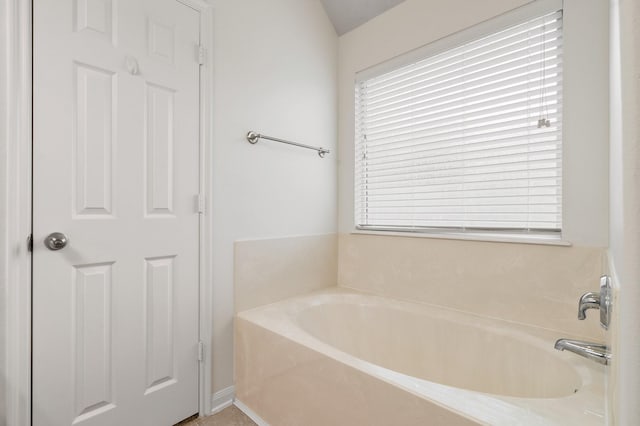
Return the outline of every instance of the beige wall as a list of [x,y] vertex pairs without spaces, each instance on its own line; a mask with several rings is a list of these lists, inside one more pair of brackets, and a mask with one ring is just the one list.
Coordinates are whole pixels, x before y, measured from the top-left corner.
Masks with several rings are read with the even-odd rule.
[[337,36],[319,0],[214,0],[214,44],[212,49],[214,73],[213,177],[213,253],[212,262],[213,286],[213,337],[211,358],[213,363],[213,393],[233,385],[234,244],[237,240],[271,238],[332,233],[336,232],[336,156],[332,153],[322,160],[312,151],[266,141],[251,146],[244,137],[249,130],[313,145],[324,146],[335,152],[336,138],[336,96]]

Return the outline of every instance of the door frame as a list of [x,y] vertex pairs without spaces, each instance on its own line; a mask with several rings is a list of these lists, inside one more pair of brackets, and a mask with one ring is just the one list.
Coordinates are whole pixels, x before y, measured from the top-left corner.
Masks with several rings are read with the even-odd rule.
[[3,24],[0,66],[6,78],[0,81],[0,163],[0,194],[0,263],[0,297],[0,325],[0,346],[4,353],[4,362],[0,364],[0,386],[4,387],[5,424],[21,426],[30,424],[31,400],[31,255],[28,251],[27,237],[31,234],[31,195],[32,101],[32,53],[31,0],[0,0],[0,19],[4,20]]
[[[27,240],[32,231],[32,117],[33,0],[0,0],[0,10],[5,30],[0,35],[4,40],[0,46],[0,68],[7,77],[0,82],[0,148],[4,145],[6,149],[0,149],[0,238],[0,297],[0,317],[0,349],[5,351],[0,367],[0,392],[5,394],[5,417],[0,419],[10,425],[22,426],[31,425],[31,398],[32,392],[31,363],[32,325],[32,259]],[[199,219],[199,339],[205,349],[199,366],[199,416],[211,414],[211,396],[212,288],[211,258],[212,252],[212,188],[211,184],[213,112],[213,3],[209,0],[176,0],[200,13],[200,43],[205,52],[199,75],[200,194],[204,195],[204,210]]]

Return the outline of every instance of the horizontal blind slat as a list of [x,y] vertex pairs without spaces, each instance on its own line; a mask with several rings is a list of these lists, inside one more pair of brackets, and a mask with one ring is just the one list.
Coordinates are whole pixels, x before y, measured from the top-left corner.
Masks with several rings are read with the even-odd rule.
[[[551,184],[558,186],[559,175],[526,177],[512,177],[505,179],[497,173],[485,173],[483,179],[474,181],[470,180],[464,183],[468,190],[475,188],[486,188],[490,186],[492,188],[500,188],[500,186],[494,184],[501,182],[506,186],[505,180],[516,182],[525,182],[529,185],[537,186],[542,184],[547,185]],[[393,186],[388,184],[385,186],[380,185],[377,189],[368,188],[366,193],[374,193],[377,191],[392,191],[396,189],[406,189],[407,185],[399,185],[395,182],[392,182]],[[454,186],[461,187],[460,183],[453,183],[446,178],[444,182],[434,179],[429,183],[428,187],[450,187]],[[415,184],[412,188],[420,189],[428,185]]]
[[561,116],[555,113],[547,117],[550,121],[550,127],[536,129],[537,119],[533,117],[517,118],[502,122],[500,126],[495,126],[491,124],[483,125],[467,128],[458,128],[454,126],[445,126],[440,129],[422,129],[411,131],[405,131],[397,135],[373,140],[375,144],[367,149],[367,155],[371,159],[381,156],[388,156],[399,155],[413,148],[422,148],[433,143],[441,143],[445,141],[473,141],[488,140],[492,137],[498,137],[502,136],[509,137],[548,134],[558,135],[560,131]]
[[[359,106],[369,114],[374,114],[380,110],[386,110],[391,107],[399,107],[408,103],[417,104],[425,100],[432,101],[437,100],[439,104],[454,102],[461,97],[468,98],[481,95],[485,96],[494,92],[517,89],[524,84],[528,86],[542,80],[542,73],[546,73],[545,80],[552,84],[562,77],[557,67],[563,59],[558,57],[546,67],[529,69],[524,66],[512,72],[507,71],[493,75],[483,75],[472,81],[454,81],[442,82],[410,92],[410,96],[406,93],[394,93],[387,97],[376,99],[368,99],[365,92],[360,92],[358,96]],[[361,97],[365,97],[366,101]]]
[[422,60],[415,63],[377,77],[367,80],[367,84],[382,84],[404,74],[419,72],[423,68],[436,68],[449,61],[454,60],[465,54],[469,55],[478,50],[487,50],[492,48],[492,46],[498,46],[508,44],[511,37],[518,37],[533,31],[539,31],[541,27],[548,26],[550,32],[558,32],[561,25],[561,13],[550,15],[544,21],[540,21],[536,24],[526,24],[512,28],[485,38],[431,57]]
[[405,188],[405,192],[397,191],[387,194],[379,192],[375,192],[367,193],[367,197],[373,202],[382,201],[402,201],[408,199],[419,201],[423,200],[446,199],[472,199],[476,200],[489,199],[499,199],[506,198],[515,200],[519,197],[538,197],[555,196],[560,194],[560,192],[555,184],[545,185],[539,185],[534,188],[530,188],[526,183],[519,185],[517,181],[513,181],[509,185],[505,185],[495,188],[474,189],[456,188],[449,189],[435,188]]
[[449,66],[426,73],[411,73],[402,80],[383,86],[368,84],[360,89],[370,101],[374,101],[408,93],[417,88],[427,88],[457,80],[478,78],[483,75],[494,75],[506,69],[515,72],[523,67],[537,70],[552,67],[557,63],[557,58],[560,54],[559,47],[561,39],[533,45],[527,40],[522,41],[517,50],[510,50],[511,46],[505,46],[504,50],[510,53],[494,57],[493,52],[486,52],[482,61],[476,62],[471,58]]
[[[382,128],[375,132],[366,132],[367,139],[372,143],[402,136],[419,132],[441,133],[448,129],[459,129],[465,131],[465,133],[471,133],[481,128],[496,127],[512,123],[519,123],[526,126],[531,120],[537,121],[539,115],[527,108],[510,111],[506,113],[495,112],[487,115],[468,115],[440,120],[426,121],[417,120],[410,125],[404,125],[393,127]],[[557,113],[556,103],[548,107]]]
[[[558,138],[561,125],[561,117],[558,111],[547,117],[552,121],[553,126],[532,130],[527,121],[524,126],[507,129],[501,129],[489,128],[475,135],[470,135],[466,134],[455,137],[450,136],[446,138],[426,132],[419,135],[408,133],[406,135],[389,138],[382,138],[376,141],[371,141],[367,140],[367,152],[370,153],[386,151],[394,151],[398,149],[419,148],[442,146],[453,146],[478,143],[488,141],[496,141],[520,139],[525,140],[529,137],[536,139],[545,136],[551,136]],[[361,134],[362,138],[366,138],[366,134]],[[532,116],[531,120],[535,120]]]
[[367,135],[374,134],[382,130],[388,130],[394,128],[410,127],[418,123],[437,123],[444,120],[471,118],[479,116],[491,116],[504,114],[505,110],[510,112],[518,112],[530,110],[539,110],[542,104],[536,96],[539,92],[539,87],[524,93],[512,94],[493,100],[471,105],[461,103],[440,109],[433,109],[428,107],[422,107],[418,109],[413,108],[409,111],[381,116],[368,120],[366,131]]
[[536,138],[530,138],[531,142],[527,143],[522,137],[493,140],[487,140],[465,145],[460,144],[444,145],[437,146],[434,144],[425,145],[424,149],[414,150],[409,154],[404,155],[405,158],[390,158],[386,156],[374,161],[370,157],[366,160],[357,160],[356,164],[366,163],[368,172],[379,171],[410,167],[416,167],[425,163],[423,160],[449,152],[456,151],[464,147],[469,151],[478,150],[487,150],[503,148],[530,148],[536,152],[543,149],[542,147],[549,146],[548,150],[560,150],[560,142],[557,138],[557,135],[542,135]]

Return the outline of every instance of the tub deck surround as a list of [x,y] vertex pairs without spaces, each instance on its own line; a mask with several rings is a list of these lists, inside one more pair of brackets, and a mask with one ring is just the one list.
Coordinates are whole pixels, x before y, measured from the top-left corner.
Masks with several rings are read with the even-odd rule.
[[562,333],[478,316],[444,308],[389,299],[338,288],[332,288],[239,313],[236,319],[236,397],[272,425],[426,425],[559,425],[604,425],[604,368],[574,355],[555,351],[552,346]]
[[336,233],[304,236],[269,239],[235,241],[234,246],[234,297],[235,313],[288,298],[305,294],[320,289],[334,286],[337,274],[337,257],[338,243]]
[[355,234],[339,234],[338,284],[342,287],[397,299],[435,304],[476,314],[560,331],[592,341],[604,341],[605,337],[596,312],[589,312],[585,321],[577,321],[578,300],[583,293],[599,290],[599,279],[605,268],[605,250],[598,247],[573,246],[569,247],[475,241]]

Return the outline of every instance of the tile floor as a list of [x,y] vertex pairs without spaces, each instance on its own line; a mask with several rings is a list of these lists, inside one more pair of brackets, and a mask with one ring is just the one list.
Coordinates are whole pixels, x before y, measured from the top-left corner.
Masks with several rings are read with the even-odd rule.
[[235,406],[231,405],[215,415],[193,420],[186,423],[180,423],[179,426],[258,426],[254,422]]

